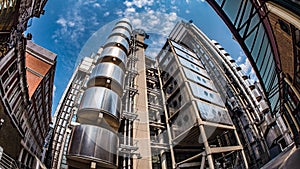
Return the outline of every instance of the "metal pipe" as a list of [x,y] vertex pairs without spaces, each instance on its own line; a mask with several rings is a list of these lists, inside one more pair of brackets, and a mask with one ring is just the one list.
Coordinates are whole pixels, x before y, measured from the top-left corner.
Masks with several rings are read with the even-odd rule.
[[204,169],[205,165],[205,156],[202,156],[201,164],[200,169]]
[[[131,127],[132,129],[131,125],[131,121],[129,121],[128,125],[129,123],[128,128],[128,144],[130,147],[131,143],[131,129],[132,131]],[[132,168],[131,167],[131,158],[128,158],[128,169]]]
[[[175,169],[176,167],[176,163],[174,153],[172,141],[171,128],[169,122],[169,117],[167,111],[168,113],[166,106],[166,101],[165,97],[163,93],[164,93],[162,88],[162,84],[163,84],[160,77],[161,77],[159,66],[157,66],[158,76],[160,78],[158,78],[160,86],[160,91],[162,94],[162,99],[164,112],[166,120],[167,131],[170,150],[172,164],[172,168]],[[156,60],[156,65],[159,65],[158,60]]]
[[[248,169],[248,165],[247,160],[245,154],[243,150],[241,150],[243,161],[244,159],[245,168]],[[237,133],[235,129],[234,132],[234,133],[237,139],[238,144],[241,145],[242,145],[239,138]]]
[[[127,119],[123,120],[125,121],[124,124],[125,122],[124,127],[123,135],[124,137],[123,144],[126,145],[127,143],[126,139],[128,138],[126,137],[127,131]],[[125,169],[126,167],[126,154],[124,154],[123,157],[123,168]]]
[[208,140],[205,133],[204,127],[203,125],[199,125],[200,133],[203,140],[204,146],[205,146],[206,156],[208,161],[209,167],[210,169],[214,169],[214,165],[211,152],[210,151],[210,147],[208,143]]

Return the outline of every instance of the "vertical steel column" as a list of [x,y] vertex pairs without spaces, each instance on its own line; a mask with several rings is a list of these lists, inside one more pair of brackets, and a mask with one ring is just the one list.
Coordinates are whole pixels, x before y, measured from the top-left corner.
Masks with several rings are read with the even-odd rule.
[[[246,169],[250,168],[248,166],[247,160],[245,154],[245,153],[243,150],[241,151],[245,166]],[[238,144],[238,145],[242,145],[239,138],[238,133],[237,134],[236,130],[234,130],[234,133],[236,137]]]
[[171,128],[169,123],[169,119],[168,112],[166,105],[166,101],[163,89],[162,88],[163,84],[161,78],[161,72],[159,67],[159,63],[157,59],[156,61],[157,68],[158,74],[158,78],[160,86],[161,86],[160,89],[163,105],[164,112],[166,120],[167,131],[169,144],[171,158],[172,164],[172,168],[176,168],[176,164],[174,152],[173,147],[172,139]]

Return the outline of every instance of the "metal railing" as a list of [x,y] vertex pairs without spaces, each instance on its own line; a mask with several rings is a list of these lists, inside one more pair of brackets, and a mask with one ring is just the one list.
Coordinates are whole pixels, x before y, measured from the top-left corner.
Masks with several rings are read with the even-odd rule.
[[8,155],[3,152],[1,154],[1,150],[0,152],[0,169],[19,169],[15,160]]
[[6,9],[11,8],[12,6],[12,8],[16,6],[16,4],[17,0],[1,0],[0,3],[0,14]]

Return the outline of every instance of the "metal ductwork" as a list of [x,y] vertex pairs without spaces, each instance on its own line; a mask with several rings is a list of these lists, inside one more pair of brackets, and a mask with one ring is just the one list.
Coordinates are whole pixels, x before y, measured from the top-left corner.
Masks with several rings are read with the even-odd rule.
[[87,84],[88,87],[98,86],[101,87],[105,87],[115,92],[122,98],[123,92],[124,72],[123,71],[119,66],[112,63],[104,62],[106,63],[97,64],[93,70],[89,80]]
[[108,46],[115,46],[120,47],[123,51],[124,49],[124,52],[128,53],[129,45],[128,41],[125,39],[127,38],[125,38],[120,35],[112,35],[114,36],[110,36],[107,40],[105,45],[104,48]]
[[103,87],[92,87],[87,89],[84,93],[82,100],[77,113],[77,118],[80,123],[89,124],[107,128],[108,129],[115,131],[117,131],[119,127],[119,123],[121,103],[120,97],[113,91]]
[[74,126],[71,145],[69,149],[68,162],[71,166],[75,165],[75,167],[82,168],[90,168],[91,162],[95,162],[97,166],[108,168],[116,168],[117,160],[117,153],[118,147],[115,145],[118,145],[119,139],[116,133],[111,131],[104,128],[91,125],[80,125],[75,127]]
[[130,38],[131,37],[130,32],[129,33],[126,29],[122,28],[118,28],[118,27],[114,29],[113,28],[113,32],[112,30],[111,36],[114,35],[119,35],[123,37],[129,42]]
[[87,83],[87,88],[82,97],[80,105],[77,114],[77,119],[80,124],[74,128],[69,149],[69,153],[67,156],[69,165],[78,168],[88,168],[93,165],[97,168],[117,168],[119,140],[117,134],[120,124],[121,98],[123,94],[124,72],[126,69],[127,55],[129,52],[129,48],[132,28],[128,19],[122,19],[117,22],[110,35],[106,41],[102,52],[99,57],[96,65],[93,69],[90,77]]
[[122,68],[123,71],[125,71],[125,67],[127,62],[127,56],[125,52],[121,49],[119,47],[115,47],[114,46],[110,47],[106,47],[102,52],[98,60],[100,61],[98,62],[110,62],[115,64]]

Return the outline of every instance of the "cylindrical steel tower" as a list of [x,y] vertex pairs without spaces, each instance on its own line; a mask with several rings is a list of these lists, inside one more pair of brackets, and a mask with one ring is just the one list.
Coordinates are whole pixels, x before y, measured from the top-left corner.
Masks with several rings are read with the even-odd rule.
[[83,95],[77,114],[77,121],[81,124],[73,128],[74,129],[71,143],[69,147],[68,162],[69,165],[76,168],[117,168],[119,139],[117,135],[120,123],[121,99],[123,92],[124,72],[126,68],[126,63],[129,50],[132,28],[128,19],[122,19],[117,22],[105,44],[95,67],[87,83],[87,88]]

